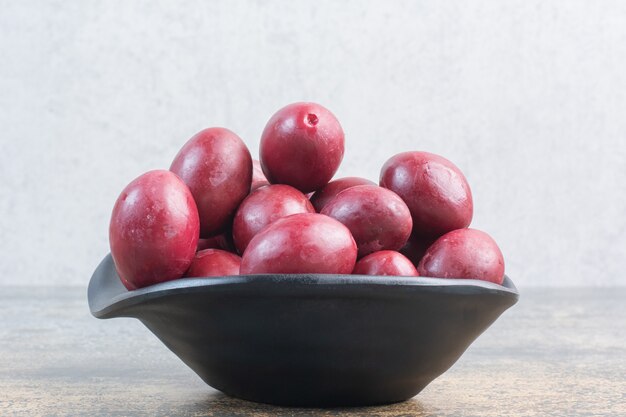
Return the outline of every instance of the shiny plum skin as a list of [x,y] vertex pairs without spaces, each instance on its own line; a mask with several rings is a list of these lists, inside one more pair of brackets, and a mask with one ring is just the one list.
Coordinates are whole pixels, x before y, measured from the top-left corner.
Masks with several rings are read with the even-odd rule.
[[400,253],[396,251],[384,250],[369,254],[358,261],[357,262],[352,274],[365,275],[403,276],[419,276],[418,271],[410,260]]
[[450,161],[440,156],[425,152],[406,152],[395,155],[386,162],[381,170],[380,185],[395,192],[405,201],[411,212],[414,225],[413,233],[417,235],[435,237],[453,230],[469,227],[473,214],[473,204],[471,190],[463,173]]
[[504,261],[502,253],[496,243],[487,233],[474,229],[459,229],[450,232],[437,239],[434,244],[430,247],[418,265],[418,271],[421,276],[448,278],[456,278],[477,279],[502,284],[504,275]]
[[329,202],[340,192],[351,187],[361,185],[376,185],[375,183],[364,178],[356,177],[346,177],[331,181],[322,188],[313,194],[310,199],[317,212],[321,212],[325,205]]
[[224,276],[239,275],[240,266],[241,262],[241,258],[235,254],[225,251],[217,249],[205,249],[196,254],[188,270],[184,277],[203,277]]
[[262,187],[251,193],[240,205],[233,220],[233,239],[238,252],[243,253],[251,240],[261,229],[280,218],[299,213],[314,213],[315,209],[306,196],[297,189],[287,185],[277,184]]
[[266,227],[252,239],[242,257],[241,274],[252,274],[271,273],[284,274],[309,273],[332,274],[350,274],[354,268],[357,254],[356,244],[349,231],[343,224],[329,217],[315,213],[304,213],[289,216],[279,219]]
[[425,237],[413,234],[412,233],[405,245],[398,251],[410,260],[414,265],[418,265],[420,261],[426,252],[429,247],[433,244],[437,237]]
[[255,159],[252,160],[253,163],[252,180],[250,192],[251,192],[261,187],[269,184],[269,182],[265,176],[262,170],[261,165],[259,161]]
[[344,133],[337,119],[330,111],[318,104],[312,103],[293,103],[281,109],[270,118],[262,134],[260,145],[260,160],[263,171],[270,183],[277,183],[290,185],[305,193],[317,190],[328,183],[337,170],[343,158],[344,152]]
[[410,235],[412,227],[412,221],[409,209],[402,199],[392,191],[375,185],[360,185],[343,190],[325,206],[321,213],[337,220],[344,224],[351,232],[357,244],[359,258],[380,250],[398,250],[405,244]]
[[179,176],[189,187],[197,204],[201,227],[200,236],[206,238],[219,233],[225,229],[230,223],[238,206],[249,192],[252,178],[252,159],[249,151],[241,139],[234,133],[227,129],[215,127],[203,130],[191,138],[181,149],[172,162],[170,170]]
[[109,227],[109,236],[111,252],[118,274],[127,289],[131,290],[182,277],[195,255],[199,232],[199,216],[192,194],[186,185],[173,173],[162,169],[145,173],[131,182],[121,193],[114,206]]

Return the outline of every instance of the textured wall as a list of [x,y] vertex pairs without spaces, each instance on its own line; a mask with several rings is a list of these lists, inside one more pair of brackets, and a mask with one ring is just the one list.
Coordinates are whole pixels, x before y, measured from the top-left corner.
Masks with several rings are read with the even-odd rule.
[[107,231],[111,205],[125,184],[145,170],[167,166],[183,142],[201,128],[221,124],[239,133],[256,156],[260,134],[268,117],[283,104],[304,100],[321,102],[337,115],[347,135],[347,151],[339,175],[361,175],[375,180],[384,161],[396,152],[415,149],[440,153],[455,162],[468,176],[475,198],[474,226],[490,232],[503,248],[508,272],[519,285],[595,285],[626,284],[626,192],[626,1],[345,1],[340,2],[212,1],[185,2],[183,6],[167,1],[0,2],[0,284],[84,284],[108,248]]

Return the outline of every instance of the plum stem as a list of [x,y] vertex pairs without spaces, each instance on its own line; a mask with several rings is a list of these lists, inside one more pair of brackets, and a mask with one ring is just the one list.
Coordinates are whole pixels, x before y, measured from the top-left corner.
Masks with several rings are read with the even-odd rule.
[[314,126],[318,123],[319,119],[318,119],[317,115],[316,115],[312,113],[308,113],[306,117],[306,121],[310,126]]

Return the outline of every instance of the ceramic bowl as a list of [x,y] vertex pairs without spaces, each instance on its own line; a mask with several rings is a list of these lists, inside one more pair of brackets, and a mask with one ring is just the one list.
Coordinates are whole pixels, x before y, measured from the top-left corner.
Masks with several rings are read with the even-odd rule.
[[359,406],[392,403],[411,398],[454,364],[471,343],[507,309],[517,302],[519,294],[508,276],[501,285],[475,280],[377,276],[308,274],[278,275],[273,274],[179,279],[128,292],[121,283],[109,254],[96,269],[89,284],[88,299],[92,314],[97,318],[135,317],[151,330],[163,343],[210,386],[231,396],[263,403],[297,406]]

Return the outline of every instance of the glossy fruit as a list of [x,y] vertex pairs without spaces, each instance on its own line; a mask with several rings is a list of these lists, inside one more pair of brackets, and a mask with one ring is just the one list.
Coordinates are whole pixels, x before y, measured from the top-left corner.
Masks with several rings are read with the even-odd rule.
[[486,233],[475,229],[460,229],[449,232],[438,239],[430,247],[418,265],[418,270],[421,276],[448,278],[459,278],[478,279],[501,284],[504,276],[504,263],[503,256],[495,241]]
[[235,254],[225,251],[217,249],[205,249],[196,254],[188,270],[185,275],[187,277],[205,277],[220,276],[239,275],[240,266],[241,262],[241,258]]
[[314,213],[306,213],[293,215],[279,219],[266,227],[252,239],[242,257],[241,274],[274,273],[307,273],[350,274],[354,268],[357,252],[356,244],[349,231],[343,224],[329,217]]
[[321,213],[339,221],[349,229],[357,244],[359,258],[380,250],[398,250],[405,244],[411,232],[412,226],[410,211],[402,199],[392,191],[375,185],[361,185],[346,189],[338,194],[325,206]]
[[260,145],[260,160],[264,174],[270,182],[290,185],[305,193],[317,190],[328,183],[337,170],[342,160],[344,152],[344,133],[338,121],[330,111],[318,104],[312,103],[294,103],[283,108],[274,114],[268,122],[262,134]]
[[238,206],[249,192],[252,178],[252,160],[249,151],[243,142],[235,133],[223,128],[208,128],[193,136],[183,147],[175,157],[170,170],[178,175],[189,187],[195,199],[199,212],[201,228],[201,237],[206,238],[219,233],[226,229],[230,223]]
[[411,212],[414,225],[413,233],[417,235],[435,237],[456,229],[468,227],[473,215],[473,204],[471,191],[466,179],[460,170],[450,161],[440,156],[425,152],[406,152],[395,155],[386,162],[381,170],[380,185],[395,192],[405,201]]
[[410,276],[418,276],[418,272],[410,260],[400,253],[395,251],[386,250],[375,252],[370,254],[357,261],[353,274],[368,275]]
[[331,200],[340,192],[348,188],[360,185],[376,185],[375,183],[364,178],[356,177],[346,177],[331,181],[319,190],[314,193],[310,198],[311,202],[319,214],[327,203]]
[[261,165],[259,161],[253,158],[253,168],[252,175],[251,192],[261,187],[269,184],[269,182],[265,176],[262,170]]
[[304,194],[291,186],[280,184],[275,184],[262,187],[251,193],[240,205],[233,221],[233,239],[238,252],[243,253],[252,238],[262,229],[276,220],[289,215],[301,213],[314,213],[315,209]]
[[199,232],[199,216],[193,197],[188,187],[173,173],[165,170],[149,171],[134,180],[121,193],[114,206],[109,227],[109,236],[111,252],[118,274],[127,288],[131,290],[161,282],[180,278],[188,268],[195,254]]

